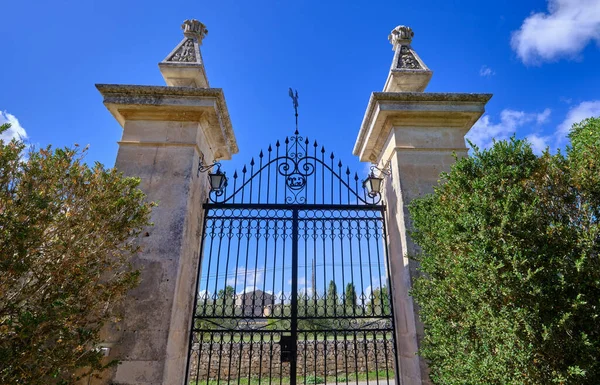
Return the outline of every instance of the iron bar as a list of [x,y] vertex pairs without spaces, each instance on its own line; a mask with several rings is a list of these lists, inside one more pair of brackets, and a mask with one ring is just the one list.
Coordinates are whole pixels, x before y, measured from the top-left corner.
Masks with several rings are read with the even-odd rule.
[[212,358],[212,354],[214,342],[214,333],[210,333],[209,352],[208,362],[207,373],[208,373],[206,381],[206,385],[208,385],[210,376],[210,372],[211,365],[213,361]]
[[[291,332],[292,340],[297,342],[297,322],[295,322],[294,318],[297,314],[298,303],[297,300],[298,284],[297,280],[298,274],[298,210],[293,210],[292,235],[292,278],[293,276],[291,287],[291,318],[292,316]],[[297,365],[296,354],[297,346],[294,347],[292,353],[292,359],[290,363],[290,385],[296,385],[297,375]],[[293,343],[297,345],[296,342]]]
[[[374,312],[375,306],[374,307],[373,296],[374,284],[372,272],[371,259],[371,236],[369,230],[370,223],[369,222],[365,222],[366,227],[367,249],[367,254],[369,262],[368,264],[369,268],[369,277],[371,290],[371,294],[369,295],[369,299],[371,304],[372,312]],[[380,282],[381,281],[381,277],[379,277]],[[365,293],[363,293],[364,297]],[[363,297],[363,301],[364,303],[364,299]],[[381,287],[380,290],[381,292]]]
[[[218,244],[217,258],[216,269],[216,277],[220,276],[219,275],[219,271],[220,265],[219,261],[221,254],[221,250],[223,238],[223,234],[225,223],[225,219],[221,219],[221,224],[218,235],[219,239]],[[218,279],[215,279],[214,291],[213,296],[217,296],[217,291]],[[213,303],[212,311],[214,317],[216,310],[216,303]],[[207,277],[211,277],[209,273],[207,273]],[[205,294],[205,296],[208,296],[208,290]],[[207,283],[208,285],[209,279],[207,279]],[[223,309],[225,306],[223,303]]]
[[[248,226],[246,235],[246,243],[245,252],[246,250],[245,258],[244,267],[243,265],[244,280],[242,288],[242,304],[241,308],[243,313],[245,312],[246,306],[247,295],[246,294],[248,274],[248,265],[250,252],[251,248],[250,249],[251,230],[252,226],[251,225],[252,221],[248,219]],[[238,266],[236,269],[240,267]]]
[[378,355],[378,349],[377,347],[378,343],[377,336],[375,332],[373,332],[373,340],[372,338],[373,342],[374,340],[373,347],[375,358],[375,365],[376,381],[378,385],[379,383],[379,374]]
[[[391,274],[389,265],[389,261],[387,258],[383,260],[386,264],[387,280],[388,294],[390,310],[391,315],[390,315],[392,334],[392,341],[394,351],[397,347],[397,330],[395,326],[396,316],[394,308],[394,304],[392,298]],[[385,246],[385,255],[388,256],[389,254],[388,247],[387,232],[387,228],[385,220],[383,222],[383,229],[382,234],[383,238],[383,242]],[[397,354],[394,354],[393,357],[394,357],[395,373],[400,374],[400,369]],[[395,376],[395,381],[397,385],[401,385],[400,381],[399,376]],[[386,363],[387,361],[387,355],[386,357]]]
[[[256,305],[256,285],[258,274],[258,264],[259,252],[260,236],[260,232],[262,220],[256,220],[256,249],[254,267],[254,276],[252,296],[252,308],[251,306],[253,316],[255,315]],[[264,298],[264,291],[261,296]],[[246,269],[246,274],[248,274],[248,269]],[[264,309],[264,306],[261,308]]]
[[203,344],[204,334],[200,332],[200,336],[198,344],[199,344],[198,351],[198,361],[196,375],[196,380],[197,378],[198,380],[201,367],[200,363],[201,361]]
[[202,207],[206,210],[211,209],[227,209],[232,210],[239,209],[290,210],[306,211],[307,210],[319,210],[342,211],[368,211],[383,212],[387,209],[384,204],[371,206],[361,205],[333,204],[295,204],[273,203],[269,204],[229,203],[223,203],[219,202],[215,203],[211,202],[212,203],[204,203]]
[[[359,221],[357,228],[357,235],[359,242],[358,247],[359,261],[359,265],[362,266],[362,242],[360,242],[362,237],[364,237],[360,232],[361,226],[360,228],[361,223]],[[360,280],[361,288],[365,288],[364,284],[363,273],[363,269],[359,269],[360,275]],[[361,306],[364,310],[364,295],[361,295]],[[358,305],[358,299],[356,294],[354,299],[356,303],[354,307],[355,308],[355,310]],[[366,239],[367,246],[369,243],[369,239]]]
[[[258,186],[257,203],[260,204],[261,191],[262,181],[262,173],[258,173],[259,178],[258,182]],[[263,159],[264,153],[263,155],[262,149],[259,155],[259,169],[262,169],[263,167]]]
[[[254,158],[252,158],[250,164],[250,176],[249,183],[250,181],[249,196],[249,203],[252,203],[253,193],[253,183],[255,174],[254,173],[254,167],[255,163]],[[262,173],[258,173],[260,179],[262,177]]]
[[[211,225],[210,242],[209,255],[207,276],[209,278],[212,265],[211,261],[212,261],[213,254],[212,252],[214,240],[214,231],[215,227]],[[206,304],[209,294],[208,296],[208,291],[209,279],[206,279],[206,283],[204,293],[204,302],[202,308],[202,313],[206,315]],[[214,218],[211,222],[211,224],[215,222]]]
[[[232,218],[229,223],[230,223],[227,244],[228,242],[227,249],[227,254],[225,268],[225,273],[227,274],[229,267],[230,258],[231,252],[231,243],[233,232],[234,225],[233,227],[234,220]],[[225,297],[227,294],[227,280],[223,280],[223,291]],[[222,312],[221,316],[224,317],[227,306],[226,305],[226,299],[223,305]],[[215,278],[215,287],[219,280],[218,274]],[[235,292],[233,293],[234,297],[232,298],[235,302]]]

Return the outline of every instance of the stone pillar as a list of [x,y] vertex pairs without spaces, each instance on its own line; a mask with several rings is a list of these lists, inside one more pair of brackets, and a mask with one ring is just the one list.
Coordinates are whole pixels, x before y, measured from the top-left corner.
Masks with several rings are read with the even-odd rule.
[[184,22],[185,38],[160,66],[167,84],[186,87],[155,86],[96,85],[104,98],[104,103],[123,128],[115,167],[126,175],[141,178],[141,188],[150,200],[158,203],[152,214],[154,225],[139,239],[143,250],[132,262],[141,272],[141,285],[129,293],[123,310],[124,318],[115,328],[104,330],[110,357],[118,357],[122,361],[116,368],[104,374],[104,378],[91,383],[100,384],[144,385],[181,385],[185,382],[188,345],[200,252],[203,212],[202,205],[206,200],[209,188],[207,173],[198,173],[198,163],[208,164],[217,159],[228,159],[238,151],[222,89],[208,88],[198,47],[207,31],[201,23],[193,20]]
[[417,307],[409,293],[413,280],[418,274],[418,263],[408,258],[418,252],[409,235],[411,223],[407,207],[411,200],[432,192],[442,171],[449,171],[454,161],[453,154],[467,156],[464,136],[483,113],[485,104],[492,97],[488,94],[423,93],[432,73],[411,48],[410,43],[414,34],[409,27],[399,26],[389,35],[395,51],[394,61],[383,92],[373,92],[353,152],[363,161],[368,161],[391,170],[390,176],[386,178],[383,194],[384,201],[387,206],[388,249],[391,274],[391,290],[395,313],[397,349],[400,366],[398,370],[402,385],[430,384],[426,362],[417,355],[420,341],[423,335],[423,326],[419,320]]

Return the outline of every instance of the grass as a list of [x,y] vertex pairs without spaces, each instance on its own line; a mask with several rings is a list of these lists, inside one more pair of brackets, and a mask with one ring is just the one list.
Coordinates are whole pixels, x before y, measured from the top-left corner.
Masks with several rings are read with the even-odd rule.
[[[348,377],[341,375],[336,377],[332,376],[297,376],[297,384],[301,385],[336,384],[334,383],[351,385],[354,383],[363,381],[379,379],[381,385],[387,384],[388,375],[390,380],[390,385],[394,385],[394,371],[379,370],[359,373],[349,373]],[[273,377],[263,376],[260,380],[256,375],[250,378],[246,377],[238,379],[226,380],[191,381],[188,385],[277,385],[290,385],[290,377]]]

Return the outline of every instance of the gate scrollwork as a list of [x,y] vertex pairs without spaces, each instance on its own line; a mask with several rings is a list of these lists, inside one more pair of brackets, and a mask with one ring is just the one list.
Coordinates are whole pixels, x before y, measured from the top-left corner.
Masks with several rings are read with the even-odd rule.
[[[309,139],[303,136],[296,130],[293,136],[286,137],[282,145],[278,140],[274,148],[270,145],[265,155],[262,150],[258,157],[258,165],[253,158],[249,164],[249,168],[244,166],[240,175],[236,171],[233,175],[233,183],[229,183],[225,190],[211,192],[209,197],[210,203],[275,203],[298,204],[316,203],[331,204],[355,204],[378,205],[381,201],[381,195],[371,196],[365,191],[356,172],[352,178],[349,168],[343,170],[341,160],[335,165],[335,157],[333,153],[327,158],[324,146],[320,147],[315,140],[311,147]],[[312,192],[308,191],[312,183]]]

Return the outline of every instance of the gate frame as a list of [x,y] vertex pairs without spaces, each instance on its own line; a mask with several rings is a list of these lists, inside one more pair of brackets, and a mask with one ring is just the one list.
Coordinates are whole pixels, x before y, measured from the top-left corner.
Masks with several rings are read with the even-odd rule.
[[[345,182],[342,178],[342,162],[338,162],[339,173],[335,173],[333,152],[330,157],[331,167],[324,162],[324,146],[321,151],[321,160],[317,156],[318,142],[314,141],[314,156],[308,155],[309,140],[300,135],[296,128],[294,135],[285,139],[285,155],[279,156],[280,141],[276,142],[276,157],[271,159],[272,147],[268,149],[268,162],[263,165],[263,151],[259,154],[260,162],[258,170],[254,171],[254,158],[250,161],[251,169],[249,178],[245,180],[246,165],[243,170],[244,178],[240,187],[236,189],[238,174],[234,174],[234,188],[231,194],[227,196],[227,190],[211,191],[207,200],[202,206],[204,212],[201,241],[191,325],[187,353],[187,360],[185,376],[185,384],[189,384],[195,327],[194,322],[198,308],[198,302],[205,245],[208,213],[210,209],[256,209],[260,210],[277,209],[292,211],[292,218],[281,218],[292,222],[292,254],[290,335],[295,342],[294,357],[290,362],[290,385],[296,385],[297,371],[296,353],[298,338],[298,235],[299,211],[308,210],[333,210],[337,211],[348,210],[381,212],[383,260],[378,262],[385,264],[390,310],[389,317],[381,315],[377,318],[390,318],[393,352],[397,352],[397,344],[396,313],[394,309],[394,289],[391,275],[388,245],[387,220],[388,214],[381,194],[369,195],[363,185],[363,198],[358,193],[358,177],[355,173],[355,190],[350,186],[350,173],[347,167]],[[260,175],[265,169],[270,176],[270,166],[275,163],[274,173],[285,178],[284,191],[284,203],[252,203],[252,180],[258,176],[260,184]],[[306,197],[297,196],[302,191],[307,190],[308,178],[315,172],[319,163],[322,167],[323,178],[326,171],[331,173],[331,202],[334,198],[334,176],[338,179],[340,203],[306,203]],[[394,383],[398,385],[402,383],[398,355],[394,353]],[[349,202],[351,192],[357,199],[357,204],[341,204],[342,185],[346,188]],[[249,203],[243,203],[243,190],[250,185]],[[235,196],[242,191],[242,203],[235,203]],[[299,178],[303,180],[301,187],[296,189]],[[356,329],[356,331],[366,331],[370,329]],[[293,195],[287,196],[288,188]],[[313,161],[312,165],[307,165],[307,161]],[[271,188],[268,182],[267,191]],[[322,201],[325,201],[324,191]],[[290,161],[293,166],[290,170]]]

